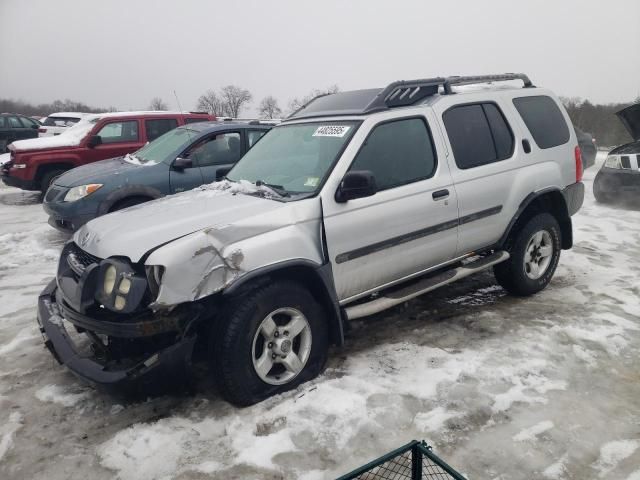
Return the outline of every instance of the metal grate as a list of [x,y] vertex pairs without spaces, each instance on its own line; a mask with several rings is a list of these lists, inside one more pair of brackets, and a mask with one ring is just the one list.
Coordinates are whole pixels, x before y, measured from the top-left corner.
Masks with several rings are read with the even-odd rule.
[[70,241],[65,247],[63,252],[63,256],[68,256],[69,254],[73,254],[76,260],[80,262],[84,267],[86,267],[94,263],[98,263],[102,260],[86,252],[74,243]]
[[337,480],[425,480],[467,480],[432,452],[431,448],[424,442],[413,441],[408,444],[373,461],[341,477]]

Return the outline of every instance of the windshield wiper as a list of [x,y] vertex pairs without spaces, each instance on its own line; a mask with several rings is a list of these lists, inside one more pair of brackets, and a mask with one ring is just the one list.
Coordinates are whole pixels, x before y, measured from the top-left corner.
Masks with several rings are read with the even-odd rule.
[[290,195],[284,187],[280,185],[269,184],[261,180],[257,180],[255,183],[256,187],[265,186],[267,187],[282,197],[289,197]]

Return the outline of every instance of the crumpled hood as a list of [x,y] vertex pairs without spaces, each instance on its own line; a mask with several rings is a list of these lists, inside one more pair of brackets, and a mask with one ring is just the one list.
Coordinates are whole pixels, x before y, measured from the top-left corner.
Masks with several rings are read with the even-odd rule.
[[218,189],[204,187],[120,210],[92,220],[79,229],[73,237],[76,244],[89,253],[100,258],[119,256],[127,257],[133,262],[138,262],[143,255],[157,247],[197,231],[210,227],[222,228],[232,224],[242,224],[239,228],[233,229],[235,237],[247,237],[280,227],[274,223],[288,224],[291,220],[289,215],[267,215],[273,212],[290,208],[292,203],[278,201],[260,196],[249,195],[229,189]]
[[115,175],[127,172],[133,169],[142,168],[142,166],[133,164],[124,160],[122,156],[117,158],[109,159],[92,163],[78,167],[72,169],[62,175],[55,180],[55,184],[64,187],[70,187],[88,184],[89,183],[104,183],[105,178]]
[[623,124],[634,140],[639,141],[640,139],[640,104],[636,103],[617,112],[616,114],[619,118]]

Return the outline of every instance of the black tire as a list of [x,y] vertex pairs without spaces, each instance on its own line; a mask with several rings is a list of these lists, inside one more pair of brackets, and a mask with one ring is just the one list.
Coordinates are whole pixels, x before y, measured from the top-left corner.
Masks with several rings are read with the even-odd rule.
[[152,199],[145,197],[130,197],[121,200],[117,202],[109,208],[109,213],[116,211],[146,202]]
[[[222,394],[227,401],[238,406],[249,406],[276,394],[292,389],[301,384],[316,377],[324,369],[328,352],[328,330],[323,309],[310,292],[300,285],[289,281],[276,281],[274,283],[251,290],[228,301],[218,318],[216,327],[211,330],[210,347],[211,367]],[[309,356],[303,369],[287,383],[279,385],[272,385],[259,378],[253,363],[254,353],[254,339],[263,320],[273,312],[283,308],[294,308],[306,317],[311,333],[311,344]]]
[[66,172],[66,170],[60,169],[54,169],[56,170],[51,170],[44,173],[40,181],[40,185],[41,197],[43,200],[46,193],[49,188],[57,178]]
[[[543,290],[551,280],[558,264],[561,250],[561,232],[557,220],[550,213],[541,213],[533,217],[521,226],[509,240],[506,248],[511,256],[508,260],[494,266],[494,272],[496,279],[501,286],[511,294],[518,296],[528,296]],[[534,235],[539,232],[546,232],[550,235],[552,251],[548,265],[541,276],[535,279],[530,277],[526,271],[525,260],[526,250]]]

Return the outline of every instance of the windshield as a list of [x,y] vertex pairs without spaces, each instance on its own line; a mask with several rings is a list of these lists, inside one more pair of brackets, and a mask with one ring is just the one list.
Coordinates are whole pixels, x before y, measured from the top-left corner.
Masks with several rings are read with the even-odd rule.
[[289,195],[314,193],[318,189],[330,171],[338,155],[349,141],[357,127],[358,121],[339,121],[337,122],[307,123],[281,126],[274,128],[250,149],[226,177],[232,181],[244,180],[254,184],[271,186]]
[[197,135],[195,131],[183,127],[174,129],[162,135],[146,145],[131,155],[135,160],[130,163],[138,163],[150,165],[165,162],[172,162],[180,152],[186,148]]

